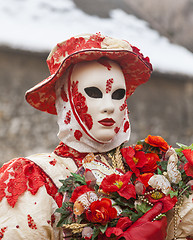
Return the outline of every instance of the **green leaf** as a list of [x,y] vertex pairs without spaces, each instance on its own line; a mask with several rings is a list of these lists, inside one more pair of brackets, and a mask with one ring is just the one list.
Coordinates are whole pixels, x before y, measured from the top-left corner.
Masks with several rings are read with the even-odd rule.
[[99,230],[100,228],[100,231],[104,234],[108,226],[108,224],[104,225],[100,225]]
[[113,198],[116,204],[113,205],[116,205],[123,206],[127,207],[134,208],[134,203],[131,199],[127,200],[124,198],[120,196],[119,197]]
[[169,194],[172,199],[174,196],[178,196],[178,191],[174,191],[170,190],[167,194],[168,196]]
[[86,185],[86,182],[84,177],[80,176],[80,175],[75,173],[71,173],[71,174],[74,178],[75,182],[77,182],[81,184],[82,185]]
[[156,220],[160,220],[162,217],[166,217],[166,215],[164,214],[159,214],[156,218]]
[[141,204],[137,205],[137,209],[138,213],[140,210],[143,214],[150,210],[152,207],[147,204],[148,203],[142,202]]
[[158,175],[162,175],[162,172],[158,167],[157,170]]
[[128,209],[124,209],[121,214],[121,215],[125,217],[129,217],[131,220],[132,221],[134,222],[144,214],[140,211],[141,212],[135,212],[130,209],[126,208]]
[[56,211],[57,212],[61,214],[61,216],[60,220],[57,225],[57,227],[59,227],[63,225],[64,224],[69,224],[73,222],[74,220],[73,207],[73,203],[69,202],[63,202],[62,206],[61,208],[57,208]]
[[180,143],[176,143],[176,146],[177,144],[180,148],[184,149],[188,148],[188,146]]
[[163,171],[167,171],[167,165],[168,161],[159,161],[161,162],[157,162],[158,166],[162,166],[161,167]]
[[93,233],[91,240],[93,240],[99,235],[100,231],[100,229],[95,227],[94,226]]

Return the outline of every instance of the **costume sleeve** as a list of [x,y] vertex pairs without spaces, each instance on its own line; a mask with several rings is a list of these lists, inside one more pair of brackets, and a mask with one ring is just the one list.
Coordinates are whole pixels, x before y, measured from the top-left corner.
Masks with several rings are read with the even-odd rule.
[[62,233],[60,228],[56,228],[57,217],[55,211],[57,207],[61,206],[63,197],[58,193],[58,189],[42,169],[33,162],[24,158],[18,158],[20,159],[15,159],[4,165],[0,170],[0,239],[11,240],[11,239],[16,240],[62,240]]
[[[176,228],[177,226],[177,239],[181,240],[185,240],[189,238],[187,237],[193,237],[193,194],[187,198],[184,196],[183,202],[179,210],[177,217]],[[167,214],[168,222],[167,236],[166,240],[172,240],[174,237],[174,223],[175,223],[173,211],[169,211]]]

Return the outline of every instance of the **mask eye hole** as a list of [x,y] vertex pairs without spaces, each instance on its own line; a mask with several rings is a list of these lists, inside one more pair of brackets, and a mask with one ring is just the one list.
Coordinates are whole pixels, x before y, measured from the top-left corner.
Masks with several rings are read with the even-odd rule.
[[114,91],[112,95],[112,99],[119,100],[123,99],[125,97],[125,93],[126,93],[125,89],[118,89]]
[[84,89],[84,90],[89,97],[94,98],[102,98],[103,95],[101,91],[96,87],[88,87]]

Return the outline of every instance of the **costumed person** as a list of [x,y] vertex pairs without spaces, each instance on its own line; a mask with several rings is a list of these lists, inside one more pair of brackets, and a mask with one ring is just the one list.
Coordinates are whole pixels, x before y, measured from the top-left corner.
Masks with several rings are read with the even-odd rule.
[[[26,92],[26,101],[37,109],[58,116],[59,133],[58,137],[61,141],[58,147],[50,154],[37,154],[23,158],[16,158],[4,164],[0,171],[0,239],[13,240],[25,239],[30,240],[55,240],[68,239],[61,227],[56,227],[59,217],[55,211],[58,207],[62,207],[63,196],[58,190],[62,184],[59,180],[68,178],[71,172],[74,173],[83,164],[83,160],[89,154],[102,156],[100,161],[95,162],[95,166],[102,175],[107,175],[110,170],[107,166],[124,171],[124,162],[107,159],[108,152],[114,149],[118,152],[121,145],[129,140],[130,134],[130,126],[126,99],[135,91],[136,87],[148,81],[152,71],[151,65],[148,58],[144,58],[137,48],[131,45],[126,41],[112,38],[98,34],[77,36],[56,45],[48,57],[47,62],[51,75],[31,89]],[[164,219],[152,221],[161,211],[162,207],[161,203],[153,208],[127,229],[127,234],[121,237],[132,240],[140,240],[154,239],[161,240],[165,239],[166,220]]]

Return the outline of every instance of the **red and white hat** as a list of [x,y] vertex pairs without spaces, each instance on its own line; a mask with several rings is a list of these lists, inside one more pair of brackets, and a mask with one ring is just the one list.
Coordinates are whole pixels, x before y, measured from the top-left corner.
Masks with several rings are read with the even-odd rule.
[[152,67],[147,56],[145,59],[139,51],[139,49],[133,46],[126,41],[112,38],[111,37],[103,36],[99,33],[96,34],[88,34],[80,36],[76,36],[56,45],[47,58],[47,62],[51,75],[47,78],[26,92],[26,99],[29,104],[38,109],[42,111],[47,112],[51,114],[57,114],[55,105],[56,97],[55,89],[55,85],[57,81],[65,72],[70,65],[78,63],[84,61],[90,61],[97,60],[103,57],[116,61],[121,67],[126,81],[126,88],[127,97],[131,95],[135,91],[136,87],[143,83],[147,82],[150,77],[152,71]]

